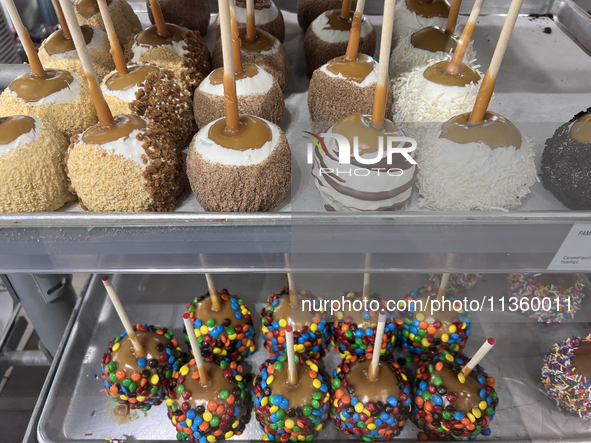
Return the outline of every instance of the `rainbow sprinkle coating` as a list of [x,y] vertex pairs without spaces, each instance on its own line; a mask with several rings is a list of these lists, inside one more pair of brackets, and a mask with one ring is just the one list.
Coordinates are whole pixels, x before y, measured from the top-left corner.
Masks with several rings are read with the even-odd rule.
[[[548,285],[544,285],[537,281],[536,274],[531,273],[509,274],[507,285],[508,283],[507,293],[511,296],[519,299],[526,298],[530,301],[527,304],[529,309],[521,311],[523,315],[541,322],[548,323],[557,322],[559,323],[572,321],[576,312],[581,308],[581,302],[584,295],[583,289],[584,285],[582,278],[579,277],[573,288],[563,289],[552,284]],[[531,300],[538,299],[540,308],[537,310],[531,309]],[[556,303],[556,296],[559,300],[558,307]],[[544,306],[551,309],[545,311]],[[569,303],[570,298],[570,310],[568,309]]]
[[[224,303],[229,302],[234,312],[234,318],[225,318],[221,324],[216,324],[216,320],[212,318],[199,318],[198,304],[210,296],[208,294],[196,297],[193,302],[188,304],[185,312],[189,313],[195,328],[195,334],[204,358],[213,357],[218,363],[226,358],[232,361],[239,361],[255,352],[255,334],[251,314],[243,300],[236,295],[230,295],[226,288],[218,291],[218,292]],[[189,341],[189,337],[185,334],[185,341],[189,347],[192,356],[193,354]]]
[[[325,355],[328,351],[328,346],[331,336],[327,322],[328,315],[324,312],[315,312],[313,317],[308,325],[303,325],[299,330],[294,327],[294,344],[295,352],[302,355],[306,358],[319,359]],[[285,352],[285,328],[288,323],[285,319],[274,319],[274,309],[279,305],[281,297],[289,297],[289,291],[285,290],[278,294],[273,294],[268,297],[268,303],[266,307],[261,310],[261,327],[267,351],[272,355],[279,355]],[[306,289],[301,289],[298,293],[302,301],[308,300],[312,302],[322,300]]]
[[158,406],[163,400],[174,371],[179,369],[183,362],[182,351],[177,340],[173,338],[173,331],[158,325],[148,325],[144,323],[135,325],[134,330],[139,333],[145,333],[149,331],[166,338],[168,342],[166,347],[162,344],[157,344],[157,350],[163,353],[157,358],[150,359],[142,358],[137,358],[137,372],[130,373],[122,368],[118,370],[118,363],[111,358],[112,354],[119,349],[124,339],[129,339],[126,331],[109,343],[109,350],[101,357],[101,377],[107,394],[114,401],[120,404],[128,404],[131,409],[140,409],[147,412],[152,406]]
[[[432,358],[443,351],[462,351],[470,334],[470,313],[461,309],[457,311],[457,317],[449,324],[436,320],[428,321],[423,313],[416,313],[411,305],[408,310],[398,314],[396,322],[397,324],[398,344],[405,351],[418,356],[422,359]],[[426,287],[418,287],[403,299],[407,302],[416,299],[427,292],[431,293],[431,301],[437,297],[431,286]],[[446,299],[453,303],[455,297],[451,295],[445,295]]]
[[362,363],[366,358],[364,354],[345,359],[333,372],[333,377],[331,383],[334,392],[331,398],[331,407],[330,414],[334,421],[335,425],[340,431],[366,441],[388,441],[400,435],[410,415],[411,409],[411,403],[410,384],[404,370],[398,364],[386,359],[382,359],[380,371],[389,370],[393,372],[398,380],[399,397],[393,395],[388,397],[386,402],[369,400],[364,402],[360,397],[364,387],[349,385],[348,376],[351,372],[351,364],[357,360]]
[[[264,432],[263,441],[269,441],[284,442],[311,441],[323,427],[323,423],[327,418],[330,399],[329,388],[320,372],[316,361],[312,359],[305,360],[299,354],[295,355],[296,365],[302,365],[309,376],[314,389],[312,396],[306,404],[295,407],[290,404],[290,399],[273,393],[274,373],[288,370],[287,356],[285,355],[271,357],[260,365],[260,372],[254,381],[253,396],[255,414],[256,418]],[[310,380],[300,380],[300,383],[310,383]]]
[[[180,441],[187,440],[200,443],[209,443],[230,438],[235,435],[241,435],[248,421],[250,410],[250,393],[242,374],[242,366],[228,360],[222,360],[219,364],[219,370],[223,372],[223,377],[235,386],[231,389],[222,389],[215,398],[195,399],[205,403],[192,408],[190,402],[193,398],[192,392],[185,387],[186,378],[189,377],[194,380],[199,380],[199,373],[195,366],[194,359],[175,372],[171,388],[166,396],[166,403],[168,407],[168,416],[177,431],[176,439]],[[214,362],[212,357],[204,361]]]
[[439,375],[445,367],[449,368],[452,374],[457,374],[458,383],[465,384],[465,378],[461,371],[470,358],[463,354],[445,351],[440,355],[436,356],[432,361],[419,361],[419,366],[413,388],[414,401],[411,419],[421,431],[418,435],[419,441],[432,440],[467,440],[474,439],[479,434],[487,436],[492,433],[489,426],[495,415],[495,411],[499,401],[497,394],[494,388],[495,379],[488,376],[480,365],[476,365],[471,375],[476,375],[476,381],[480,386],[478,392],[470,393],[475,398],[480,398],[478,406],[468,411],[459,409],[453,404],[458,400],[458,393],[449,391],[443,383],[442,379]]
[[[455,293],[464,291],[472,288],[477,282],[481,280],[483,274],[450,274],[449,280],[448,282],[447,293]],[[429,274],[428,278],[434,290],[437,291],[440,285],[442,274]]]
[[[332,344],[342,358],[349,358],[356,355],[371,355],[373,352],[373,345],[377,328],[377,311],[364,311],[360,314],[364,320],[369,322],[374,321],[376,326],[372,327],[362,328],[343,312],[340,311],[336,313],[332,329],[332,336],[331,340]],[[380,293],[369,293],[369,299],[379,301],[382,308],[386,310],[386,322],[380,355],[390,355],[396,339],[396,326],[392,313],[386,309],[386,301],[380,299]],[[360,300],[362,297],[362,291],[350,291],[345,295],[345,299],[354,300]]]
[[570,359],[575,355],[574,351],[578,348],[581,342],[587,342],[591,341],[591,333],[588,336],[581,338],[574,336],[562,342],[555,344],[548,355],[544,359],[544,364],[541,371],[543,384],[548,397],[556,402],[558,406],[585,419],[591,418],[591,380],[580,374],[573,366]]

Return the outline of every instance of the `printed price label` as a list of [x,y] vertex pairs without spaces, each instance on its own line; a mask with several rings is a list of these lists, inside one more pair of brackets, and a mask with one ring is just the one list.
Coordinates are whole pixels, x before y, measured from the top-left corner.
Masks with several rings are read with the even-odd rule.
[[557,271],[579,271],[583,272],[591,270],[591,224],[575,224],[565,239],[548,268],[548,270]]

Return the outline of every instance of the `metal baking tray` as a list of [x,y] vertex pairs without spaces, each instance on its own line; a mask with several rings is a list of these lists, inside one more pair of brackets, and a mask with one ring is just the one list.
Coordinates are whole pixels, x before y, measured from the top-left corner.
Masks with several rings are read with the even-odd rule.
[[[482,363],[486,371],[496,378],[500,402],[492,427],[492,435],[478,440],[545,441],[589,441],[591,434],[591,421],[583,421],[576,416],[560,410],[543,394],[540,373],[543,356],[555,342],[576,334],[588,334],[591,317],[591,289],[588,285],[582,308],[575,316],[575,321],[564,324],[540,324],[517,313],[491,311],[488,306],[472,315],[472,333],[466,349],[468,355],[473,354],[488,336],[497,338],[497,345]],[[98,276],[94,275],[70,335],[42,412],[37,430],[38,440],[43,443],[67,443],[113,439],[125,441],[148,441],[175,440],[176,431],[167,419],[165,406],[156,407],[146,413],[134,412],[126,423],[115,420],[112,413],[114,403],[101,392],[102,384],[97,378],[101,357],[109,340],[121,331],[122,327]],[[207,289],[203,275],[116,275],[113,282],[132,320],[165,325],[173,328],[177,338],[181,336],[181,316],[187,302]],[[245,360],[245,370],[255,371],[268,354],[262,346],[258,315],[268,295],[279,290],[286,281],[282,274],[227,274],[216,278],[218,287],[225,287],[243,297],[253,313],[257,332],[257,351]],[[361,287],[361,274],[342,275],[297,274],[297,283],[324,297],[336,297],[346,290]],[[383,297],[398,299],[427,281],[424,274],[408,275],[372,275],[372,291],[380,292]],[[461,295],[469,299],[498,298],[505,294],[506,275],[486,275],[475,287]],[[342,441],[351,439],[338,432],[329,421],[318,437],[317,441]],[[243,435],[232,440],[261,440],[262,433],[253,416]],[[322,361],[322,366],[330,375],[341,360],[331,346],[331,351]],[[398,440],[411,441],[416,439],[417,429],[410,421]]]

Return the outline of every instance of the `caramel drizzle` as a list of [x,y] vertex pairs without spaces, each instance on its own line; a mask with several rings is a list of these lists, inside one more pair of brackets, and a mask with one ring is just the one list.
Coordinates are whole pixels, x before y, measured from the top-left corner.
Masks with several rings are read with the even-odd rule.
[[591,144],[591,114],[587,114],[579,119],[573,124],[569,133],[569,137],[573,140],[579,143],[584,144]]
[[232,132],[227,122],[227,118],[218,120],[210,128],[208,136],[211,140],[223,147],[240,151],[255,149],[259,149],[272,140],[272,133],[267,122],[257,117],[251,116],[243,115],[239,117],[239,123],[237,129]]
[[119,115],[113,118],[113,123],[108,126],[104,126],[99,123],[91,127],[82,134],[82,141],[87,144],[102,145],[124,138],[128,138],[134,130],[140,130],[146,128],[146,122],[140,117],[133,115]]
[[239,36],[242,43],[241,49],[250,52],[254,52],[259,53],[271,50],[274,46],[276,40],[274,37],[267,33],[258,29],[256,31],[256,40],[253,42],[248,42],[246,39],[246,27],[239,27]]
[[434,53],[437,52],[443,52],[448,53],[452,50],[456,50],[457,46],[457,42],[455,38],[449,35],[438,27],[431,26],[422,29],[414,33],[411,38],[411,45],[415,48],[420,49]]
[[378,152],[380,138],[384,139],[384,150],[385,148],[385,137],[390,136],[402,136],[403,134],[391,121],[382,121],[381,128],[377,128],[373,123],[372,119],[368,115],[354,114],[340,119],[338,123],[333,128],[333,132],[343,135],[348,139],[351,151],[351,155],[353,155],[354,143],[354,138],[358,137],[359,155]]
[[53,69],[47,69],[43,77],[39,77],[32,73],[27,73],[22,75],[16,79],[9,85],[9,89],[16,93],[20,98],[29,103],[36,102],[55,93],[69,87],[74,80],[73,76],[70,72]]
[[0,145],[6,145],[12,143],[20,136],[28,133],[35,129],[35,121],[32,117],[21,115],[0,118]]
[[350,31],[352,24],[352,15],[346,18],[342,17],[340,10],[332,10],[325,13],[328,20],[327,25],[323,29],[325,30]]
[[184,32],[182,28],[173,24],[168,23],[166,26],[168,30],[166,36],[161,36],[158,32],[157,25],[153,25],[147,28],[138,35],[137,40],[139,44],[156,47],[157,46],[161,46],[170,45],[174,42],[178,42],[184,40]]
[[373,70],[376,62],[368,56],[364,54],[357,54],[356,58],[350,61],[346,59],[346,56],[334,58],[326,66],[327,70],[336,75],[340,74],[348,80],[362,83]]
[[431,82],[446,86],[457,86],[462,87],[479,81],[481,77],[474,69],[463,63],[461,65],[459,73],[456,75],[449,75],[447,68],[451,62],[447,61],[442,61],[428,67],[424,72],[424,77]]
[[[65,27],[60,30],[56,31],[49,36],[45,43],[45,50],[51,55],[62,54],[76,49],[73,41],[71,37],[66,36]],[[89,44],[93,37],[94,33],[92,27],[85,25],[80,25],[81,30],[86,44]]]
[[[86,18],[90,18],[99,13],[99,9],[97,0],[81,0],[76,6],[78,12],[81,16]],[[107,0],[107,5],[111,4],[112,0]]]
[[503,147],[513,146],[517,149],[521,149],[522,137],[520,131],[507,119],[497,114],[491,112],[487,112],[483,120],[476,122],[469,121],[469,113],[459,115],[451,119],[443,125],[440,138],[445,138],[460,144],[477,143],[484,143],[492,149]]
[[408,9],[413,12],[421,16],[426,18],[441,17],[449,17],[450,8],[445,0],[406,0],[406,4]]
[[[235,81],[240,80],[248,78],[252,78],[256,76],[259,71],[257,65],[246,65],[242,71],[235,73]],[[223,84],[223,74],[224,68],[218,68],[211,73],[209,77],[209,81],[211,85],[218,85]]]
[[121,74],[123,73],[117,72],[106,80],[105,84],[108,89],[112,91],[123,91],[135,86],[145,81],[146,77],[152,72],[157,72],[160,68],[150,65],[137,65],[129,68],[127,73]]

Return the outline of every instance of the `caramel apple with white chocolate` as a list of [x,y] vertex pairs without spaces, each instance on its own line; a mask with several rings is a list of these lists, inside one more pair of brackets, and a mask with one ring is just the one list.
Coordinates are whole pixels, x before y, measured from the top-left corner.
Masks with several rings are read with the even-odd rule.
[[[51,0],[58,19],[61,29],[57,30],[44,40],[39,49],[39,57],[43,65],[47,68],[53,68],[71,72],[81,77],[84,73],[68,28],[59,5],[59,0]],[[89,25],[80,25],[94,66],[99,80],[102,80],[106,74],[110,72],[114,67],[113,61],[109,53],[109,42],[106,33],[96,27]]]
[[410,35],[419,30],[431,26],[436,26],[441,28],[445,28],[450,11],[450,6],[448,0],[397,0],[396,7],[396,15],[394,21],[393,44],[395,47],[401,39]]
[[[260,117],[280,126],[283,117],[285,105],[282,91],[276,79],[263,68],[255,64],[242,64],[241,43],[235,15],[236,8],[235,0],[231,0],[232,43],[239,113]],[[195,91],[194,97],[194,110],[195,120],[200,128],[211,122],[224,116],[224,101],[223,68],[217,68],[203,81]]]
[[136,64],[148,64],[172,71],[179,83],[191,96],[194,90],[209,73],[211,69],[211,58],[207,46],[199,34],[177,25],[165,22],[157,0],[150,0],[151,10],[156,23],[144,30],[138,31],[128,38],[125,50],[125,56],[127,63]]
[[[277,38],[282,44],[285,39],[285,25],[283,15],[281,11],[272,0],[237,0],[236,3],[236,18],[239,26],[246,26],[249,19],[249,5],[253,11],[252,15],[257,28],[270,34]],[[219,14],[215,21],[215,26],[216,38],[219,39],[220,35]],[[247,4],[252,1],[252,5]]]
[[[130,5],[126,0],[107,0],[110,14],[113,19],[115,28],[119,41],[123,43],[127,42],[128,38],[133,35],[134,31],[142,28],[141,22]],[[98,0],[75,0],[74,7],[78,23],[82,25],[91,25],[103,31],[106,31],[99,9]]]
[[591,146],[591,108],[577,114],[568,122],[558,128],[552,137],[547,140],[541,162],[541,177],[543,185],[563,204],[568,208],[574,210],[591,210],[591,165],[589,161],[588,153]]
[[[359,52],[373,58],[376,48],[377,35],[373,26],[363,14],[364,1],[357,2],[357,11],[351,11],[351,0],[343,0],[341,8],[324,12],[313,21],[306,32],[304,43],[304,51],[307,75],[311,78],[314,72],[334,58],[343,56],[347,51],[351,34],[353,34],[356,44],[355,54],[349,54],[348,60]],[[358,13],[356,18],[354,13]]]
[[49,212],[57,210],[69,201],[75,200],[75,196],[68,190],[67,178],[63,169],[64,156],[68,146],[68,142],[62,134],[49,124],[35,117],[17,115],[8,117],[0,118],[0,212]]

